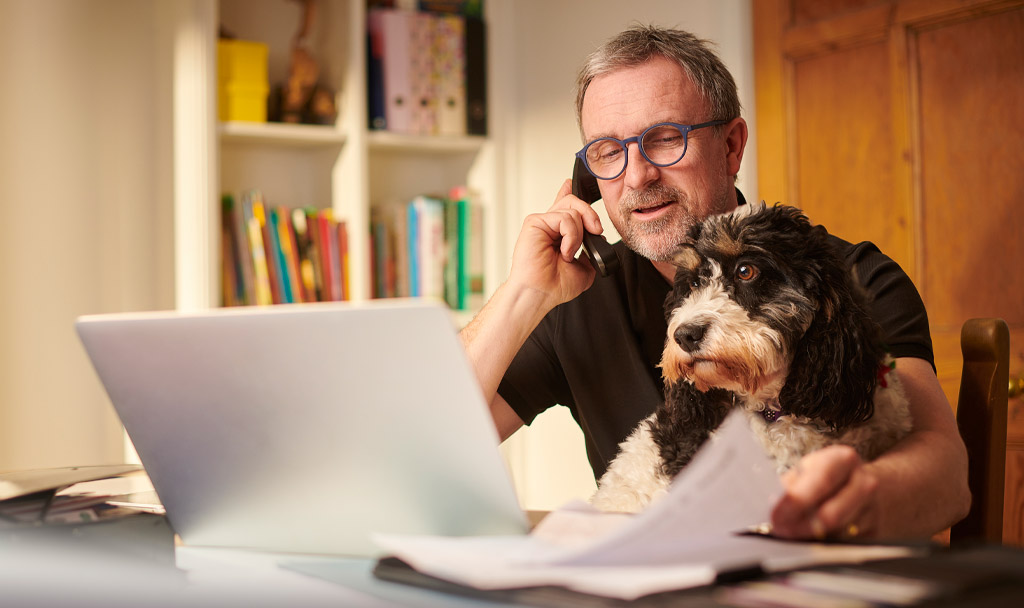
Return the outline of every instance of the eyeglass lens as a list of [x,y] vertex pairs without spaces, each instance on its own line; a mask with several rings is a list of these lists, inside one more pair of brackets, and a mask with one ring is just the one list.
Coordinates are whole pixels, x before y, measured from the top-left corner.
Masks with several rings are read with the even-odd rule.
[[[667,166],[677,162],[685,155],[687,144],[686,134],[677,127],[670,125],[659,125],[649,129],[643,133],[639,145],[646,158],[655,165]],[[599,139],[590,144],[586,151],[586,160],[591,171],[599,177],[609,179],[615,177],[624,170],[627,159],[627,148],[621,141],[614,139]]]

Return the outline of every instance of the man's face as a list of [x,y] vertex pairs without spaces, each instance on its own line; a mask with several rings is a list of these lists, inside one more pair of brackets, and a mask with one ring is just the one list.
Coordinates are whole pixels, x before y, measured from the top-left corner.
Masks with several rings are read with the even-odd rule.
[[[737,205],[732,177],[739,171],[739,155],[731,154],[727,135],[737,122],[733,121],[717,129],[712,127],[689,132],[687,150],[683,159],[670,167],[658,167],[647,162],[633,143],[628,146],[628,164],[623,174],[613,180],[598,180],[608,215],[626,245],[641,255],[654,261],[667,261],[691,225],[710,215],[731,210]],[[683,69],[667,58],[658,56],[638,66],[620,69],[595,78],[587,89],[582,107],[581,122],[586,143],[607,136],[623,139],[639,135],[649,126],[661,122],[696,124],[715,119]]]

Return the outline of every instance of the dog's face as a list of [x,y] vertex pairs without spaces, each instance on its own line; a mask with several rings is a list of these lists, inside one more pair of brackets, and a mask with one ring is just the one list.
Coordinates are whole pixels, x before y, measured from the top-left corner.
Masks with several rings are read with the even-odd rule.
[[666,383],[689,380],[702,392],[715,387],[764,400],[776,396],[786,380],[794,347],[807,330],[818,310],[822,260],[806,259],[816,241],[824,241],[824,231],[813,227],[796,208],[750,204],[730,214],[714,216],[693,228],[674,259],[677,269],[673,289],[666,302],[668,332],[661,365]]

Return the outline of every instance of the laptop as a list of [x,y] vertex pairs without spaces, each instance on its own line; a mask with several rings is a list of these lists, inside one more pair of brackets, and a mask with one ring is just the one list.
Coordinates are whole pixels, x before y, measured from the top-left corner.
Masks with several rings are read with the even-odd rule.
[[440,303],[403,299],[350,303],[320,303],[184,312],[151,312],[85,316],[77,319],[76,330],[163,504],[171,525],[186,545],[339,555],[379,556],[372,533],[480,535],[525,533],[528,527],[498,447],[499,440],[477,382],[457,336],[450,311]]

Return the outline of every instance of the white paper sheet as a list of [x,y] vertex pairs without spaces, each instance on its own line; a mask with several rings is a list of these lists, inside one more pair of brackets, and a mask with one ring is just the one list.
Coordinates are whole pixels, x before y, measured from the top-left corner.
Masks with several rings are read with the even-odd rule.
[[770,520],[771,509],[783,492],[774,464],[756,441],[743,414],[735,411],[723,423],[714,436],[674,481],[666,495],[639,514],[619,530],[574,553],[560,558],[557,562],[569,565],[642,565],[672,562],[690,555],[688,544],[696,537],[720,537]]
[[731,414],[713,437],[674,481],[667,495],[636,516],[600,513],[587,505],[573,504],[550,514],[530,536],[453,538],[449,537],[375,535],[377,544],[423,573],[485,590],[543,585],[556,585],[587,593],[630,600],[651,593],[712,583],[719,572],[752,567],[779,570],[820,563],[847,563],[909,554],[907,548],[830,545],[788,542],[737,533],[769,520],[771,509],[783,491],[774,466],[758,444],[741,413]]

